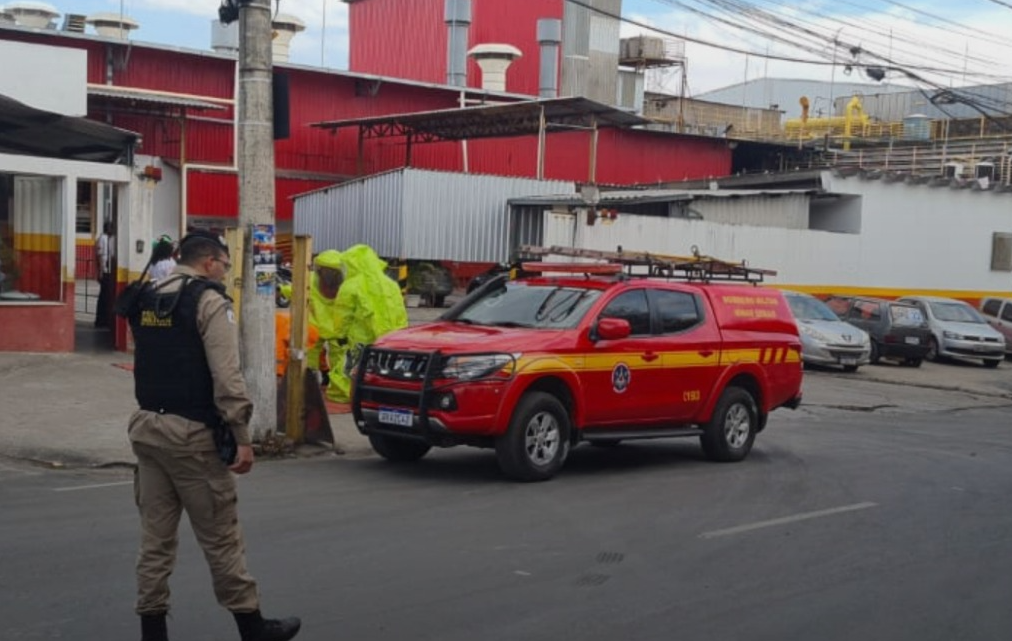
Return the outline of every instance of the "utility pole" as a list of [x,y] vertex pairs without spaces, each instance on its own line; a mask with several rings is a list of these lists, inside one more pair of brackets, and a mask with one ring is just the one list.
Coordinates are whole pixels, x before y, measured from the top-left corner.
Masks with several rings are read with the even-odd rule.
[[[250,426],[251,432],[262,436],[275,431],[277,424],[277,388],[275,368],[275,336],[274,317],[275,293],[273,252],[275,248],[275,177],[272,88],[272,32],[270,0],[239,0],[239,33],[238,158],[239,196],[239,233],[245,237],[245,248],[241,257],[243,268],[240,314],[240,335],[243,360],[243,373],[254,408]],[[255,262],[255,255],[265,260]],[[268,251],[270,264],[266,264]]]

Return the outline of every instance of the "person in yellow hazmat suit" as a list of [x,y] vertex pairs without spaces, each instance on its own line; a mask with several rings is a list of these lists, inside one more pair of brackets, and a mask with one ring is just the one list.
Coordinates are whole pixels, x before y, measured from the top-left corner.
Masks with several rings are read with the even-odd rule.
[[[314,260],[314,269],[310,282],[308,323],[316,332],[319,338],[307,352],[307,367],[326,373],[326,364],[330,363],[336,368],[341,361],[336,360],[341,353],[341,348],[337,342],[337,327],[338,323],[337,296],[342,283],[342,254],[335,249],[322,251]],[[323,357],[324,349],[328,353]]]
[[332,367],[327,395],[330,400],[342,403],[350,402],[351,381],[345,366],[346,355],[361,345],[369,345],[385,334],[408,325],[407,313],[402,293],[397,283],[385,274],[387,263],[379,258],[373,249],[367,245],[357,244],[342,252],[341,258],[344,280],[337,295],[335,306],[337,317],[335,335],[343,350],[340,355],[332,355],[331,361]]

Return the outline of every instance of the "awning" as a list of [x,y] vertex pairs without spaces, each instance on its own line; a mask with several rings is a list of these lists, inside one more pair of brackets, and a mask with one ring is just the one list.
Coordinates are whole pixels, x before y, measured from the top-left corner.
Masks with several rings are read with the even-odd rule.
[[232,99],[219,99],[138,88],[109,85],[89,84],[87,90],[88,96],[125,104],[203,110],[225,110]]
[[333,130],[357,126],[364,138],[377,138],[395,136],[408,136],[419,142],[447,141],[486,138],[513,137],[539,134],[543,124],[547,132],[608,127],[629,127],[648,124],[650,121],[623,110],[584,98],[575,97],[518,102],[514,103],[331,121],[312,123],[313,127]]
[[134,148],[140,138],[139,134],[81,117],[73,117],[34,108],[0,94],[0,152],[72,160],[103,162],[131,162]]

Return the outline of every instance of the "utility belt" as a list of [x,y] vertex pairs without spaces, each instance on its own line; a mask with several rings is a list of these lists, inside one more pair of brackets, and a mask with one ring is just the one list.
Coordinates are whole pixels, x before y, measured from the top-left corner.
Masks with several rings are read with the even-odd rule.
[[234,463],[237,453],[237,444],[232,430],[215,411],[200,410],[195,408],[171,409],[160,407],[149,407],[141,406],[142,410],[164,415],[168,414],[182,417],[192,421],[202,423],[211,429],[216,449],[220,459],[227,465]]

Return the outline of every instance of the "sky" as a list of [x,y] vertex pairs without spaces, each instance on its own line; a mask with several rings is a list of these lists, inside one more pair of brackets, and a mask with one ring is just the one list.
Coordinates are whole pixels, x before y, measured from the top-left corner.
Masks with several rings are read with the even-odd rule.
[[[763,35],[733,27],[743,23],[741,12],[721,11],[718,7],[743,4],[743,0],[624,0],[622,13],[624,18],[717,46],[685,42],[686,80],[689,96],[761,77],[798,78],[842,81],[870,81],[857,70],[845,76],[846,62],[885,64],[871,57],[876,54],[894,61],[895,65],[940,86],[1012,81],[1012,39],[1003,34],[1012,33],[1012,0],[809,0],[803,3],[786,0],[751,0],[791,24],[781,28],[764,27]],[[211,22],[217,15],[218,0],[46,0],[61,13],[123,12],[142,25],[132,36],[135,40],[198,49],[209,49]],[[308,27],[291,41],[290,60],[298,64],[347,69],[347,5],[340,0],[280,0],[280,12],[298,16]],[[680,71],[670,70],[650,74],[647,88],[677,93],[681,82]],[[797,39],[801,27],[814,33],[807,51],[777,41],[775,37]],[[884,83],[911,84],[910,73],[888,70]],[[650,33],[639,26],[626,23],[622,25],[622,37]],[[821,65],[767,59],[768,55],[820,61]],[[857,46],[865,51],[852,60],[850,50]]]

